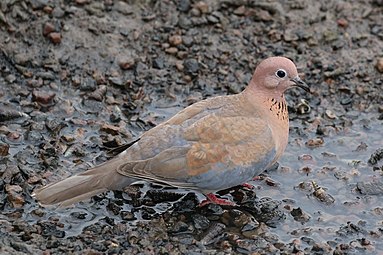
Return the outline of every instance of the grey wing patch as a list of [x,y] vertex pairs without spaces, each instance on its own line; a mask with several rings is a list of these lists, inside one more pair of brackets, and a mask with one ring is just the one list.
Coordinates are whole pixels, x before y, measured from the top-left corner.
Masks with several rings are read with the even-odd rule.
[[122,164],[117,168],[117,172],[125,176],[144,180],[151,181],[176,187],[192,189],[198,189],[195,185],[187,182],[188,177],[186,161],[186,154],[190,148],[188,145],[183,147],[172,147],[163,151],[151,158],[143,160],[132,161]]

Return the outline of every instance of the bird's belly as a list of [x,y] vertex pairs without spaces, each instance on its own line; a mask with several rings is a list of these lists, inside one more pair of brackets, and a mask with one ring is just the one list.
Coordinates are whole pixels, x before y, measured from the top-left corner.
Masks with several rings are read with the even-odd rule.
[[240,185],[252,179],[256,176],[263,172],[270,164],[273,160],[276,154],[275,150],[271,150],[273,151],[268,152],[263,159],[248,166],[238,166],[232,167],[226,166],[222,163],[217,163],[216,169],[220,169],[218,170],[212,169],[207,172],[190,177],[187,181],[188,183],[192,183],[199,189],[204,193],[208,193],[217,191]]

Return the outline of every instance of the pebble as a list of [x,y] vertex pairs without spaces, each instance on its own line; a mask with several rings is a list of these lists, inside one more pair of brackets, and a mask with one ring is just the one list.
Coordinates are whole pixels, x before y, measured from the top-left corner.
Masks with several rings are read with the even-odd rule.
[[62,38],[61,37],[61,33],[55,32],[53,32],[49,34],[48,37],[52,43],[57,44],[61,43]]
[[80,82],[80,87],[78,88],[82,91],[93,91],[95,90],[97,85],[95,80],[92,78],[87,78],[83,79],[81,83]]
[[6,76],[5,79],[10,83],[12,83],[16,81],[16,76],[12,74],[10,74]]
[[313,158],[311,155],[307,154],[303,154],[303,155],[298,156],[298,160],[306,161],[310,161],[314,159]]
[[177,9],[178,7],[178,11],[179,10],[182,12],[187,12],[189,11],[191,7],[190,0],[180,0],[176,2],[178,2]]
[[96,90],[89,94],[89,98],[93,99],[97,101],[102,101],[107,91],[107,86],[105,85],[100,85]]
[[158,69],[163,69],[165,66],[164,58],[162,57],[159,57],[155,58],[152,62],[152,67]]
[[43,26],[43,35],[46,36],[51,33],[54,32],[55,32],[55,28],[54,24],[50,23],[51,22],[46,22]]
[[188,55],[188,52],[186,51],[178,51],[177,54],[177,58],[181,59],[185,59]]
[[307,146],[310,147],[314,148],[317,147],[323,146],[324,143],[324,139],[322,138],[315,138],[313,139],[309,139],[306,143]]
[[246,7],[242,5],[243,6],[241,6],[236,9],[235,9],[233,13],[239,16],[241,16],[245,15],[246,9]]
[[115,125],[111,125],[104,123],[106,124],[102,124],[101,128],[100,126],[100,131],[102,131],[112,135],[118,135],[120,132],[120,127],[114,126]]
[[25,201],[25,200],[21,193],[22,193],[23,189],[18,185],[11,185],[7,184],[5,187],[8,197],[8,201],[11,203],[14,208],[20,208],[24,205]]
[[52,11],[52,13],[51,13],[53,17],[57,18],[61,18],[65,16],[65,11],[61,8],[58,6],[56,6]]
[[121,77],[109,77],[108,80],[113,84],[118,86],[122,86],[124,83]]
[[46,71],[48,72],[43,71],[41,72],[36,72],[35,75],[37,78],[41,78],[45,80],[53,80],[55,79],[55,75],[50,72]]
[[183,42],[183,46],[184,45],[187,47],[191,47],[193,44],[193,38],[190,36],[183,36],[182,38]]
[[166,49],[165,48],[165,52],[173,55],[177,53],[178,51],[179,50],[175,47],[170,47]]
[[32,101],[38,102],[38,103],[42,104],[47,105],[51,104],[56,95],[54,92],[46,91],[42,91],[34,90],[32,93]]
[[9,153],[9,148],[10,148],[9,144],[3,143],[0,142],[0,156],[2,156],[3,157],[8,155]]
[[115,4],[115,9],[119,12],[125,15],[129,15],[134,14],[134,10],[131,5],[123,1],[117,1]]
[[381,73],[383,73],[383,57],[379,58],[378,57],[376,64],[376,69]]
[[330,119],[336,119],[337,117],[335,113],[334,113],[330,110],[326,110],[325,113],[326,117]]
[[123,57],[119,59],[118,62],[119,67],[124,70],[128,70],[133,68],[135,64],[135,59],[131,57]]
[[176,61],[176,63],[175,64],[178,71],[183,71],[184,69],[183,61]]
[[196,59],[190,58],[191,59],[186,59],[183,64],[184,68],[184,72],[188,74],[195,75],[197,75],[200,67],[198,61]]
[[174,46],[178,46],[178,45],[182,44],[183,40],[182,41],[182,36],[178,35],[172,35],[174,36],[170,36],[168,42],[169,40],[170,45]]
[[348,21],[346,19],[342,18],[341,18],[337,20],[337,24],[341,27],[346,28],[348,25]]
[[207,3],[203,1],[200,1],[198,2],[193,6],[197,9],[203,14],[209,13],[210,9],[208,4]]

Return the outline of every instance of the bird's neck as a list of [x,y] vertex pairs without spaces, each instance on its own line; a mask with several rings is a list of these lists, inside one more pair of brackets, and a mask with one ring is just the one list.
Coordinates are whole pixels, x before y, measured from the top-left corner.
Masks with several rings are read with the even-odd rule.
[[288,115],[287,104],[284,95],[274,95],[266,92],[264,93],[260,90],[245,90],[244,93],[247,98],[252,104],[256,112],[257,112],[262,116],[268,116],[267,120],[272,131],[275,142],[276,150],[276,156],[274,162],[279,159],[286,147],[287,146],[289,130],[289,120]]
[[278,120],[282,122],[288,122],[288,116],[287,103],[286,103],[284,95],[281,95],[283,96],[277,98],[273,97],[265,98],[263,101],[263,105],[267,108],[266,111],[271,111],[272,115]]
[[253,84],[253,86],[249,85],[243,92],[251,103],[252,101],[254,105],[258,110],[261,110],[264,114],[271,115],[277,121],[284,122],[288,121],[288,114],[287,105],[284,94],[282,94],[278,91],[273,92],[269,91],[265,91],[261,89],[257,89]]

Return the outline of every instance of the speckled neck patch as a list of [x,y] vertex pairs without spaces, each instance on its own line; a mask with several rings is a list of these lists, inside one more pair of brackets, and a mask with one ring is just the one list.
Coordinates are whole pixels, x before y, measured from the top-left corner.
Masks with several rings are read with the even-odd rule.
[[274,98],[270,98],[266,101],[270,106],[269,105],[269,110],[275,114],[279,120],[284,121],[288,120],[288,114],[287,105],[284,97],[279,101]]

